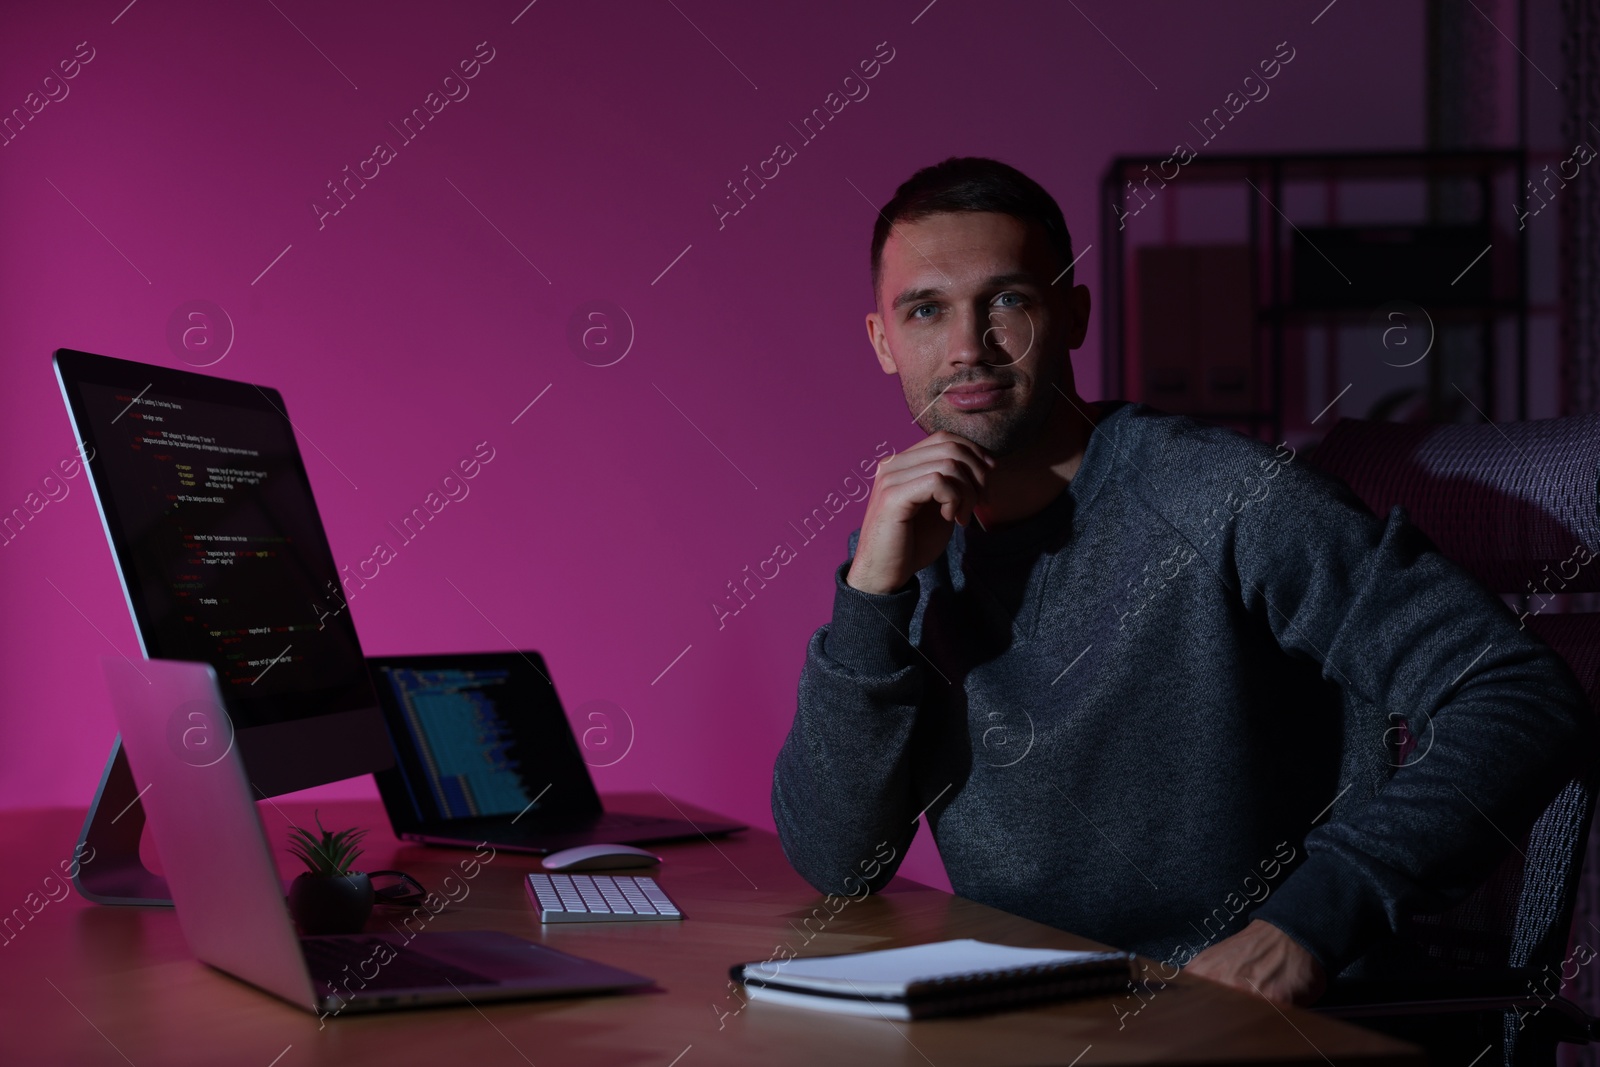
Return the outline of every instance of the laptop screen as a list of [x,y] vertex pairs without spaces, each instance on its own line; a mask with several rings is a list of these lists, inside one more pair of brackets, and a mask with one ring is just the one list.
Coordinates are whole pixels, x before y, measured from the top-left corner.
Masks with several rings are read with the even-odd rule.
[[546,668],[536,652],[369,658],[368,662],[397,755],[397,770],[379,775],[379,784],[392,816],[399,800],[420,826],[487,818],[515,818],[519,826],[535,827],[600,815],[601,805]]

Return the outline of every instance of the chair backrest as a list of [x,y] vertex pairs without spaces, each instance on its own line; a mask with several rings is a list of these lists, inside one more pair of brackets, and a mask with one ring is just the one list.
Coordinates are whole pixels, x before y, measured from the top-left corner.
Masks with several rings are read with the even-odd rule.
[[[1505,424],[1401,424],[1342,419],[1312,451],[1311,462],[1345,482],[1376,515],[1383,516],[1397,503],[1441,551],[1495,593],[1532,595],[1525,623],[1566,661],[1588,694],[1591,711],[1600,711],[1600,613],[1543,613],[1551,594],[1600,591],[1600,414]],[[1599,763],[1568,779],[1522,841],[1479,888],[1447,912],[1412,916],[1404,931],[1424,953],[1444,964],[1460,968],[1495,967],[1559,968],[1565,956],[1600,776]]]

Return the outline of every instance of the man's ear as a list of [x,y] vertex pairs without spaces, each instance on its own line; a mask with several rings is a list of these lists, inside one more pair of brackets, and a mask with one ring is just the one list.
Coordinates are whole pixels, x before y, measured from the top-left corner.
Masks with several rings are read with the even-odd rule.
[[866,327],[879,364],[885,374],[896,375],[898,371],[889,349],[881,314],[873,312],[866,315]]
[[1082,346],[1086,337],[1091,306],[1091,296],[1088,287],[1084,285],[1076,285],[1067,296],[1071,325],[1068,338],[1068,348],[1074,350]]

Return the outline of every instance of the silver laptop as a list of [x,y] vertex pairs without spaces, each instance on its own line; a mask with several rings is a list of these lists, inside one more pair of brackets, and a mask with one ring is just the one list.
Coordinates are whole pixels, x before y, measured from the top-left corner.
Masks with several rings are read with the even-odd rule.
[[500,931],[413,932],[343,936],[299,937],[291,919],[275,863],[240,756],[229,740],[220,754],[210,740],[232,739],[214,669],[205,663],[102,658],[121,734],[187,944],[200,961],[296,1005],[323,1015],[428,1005],[621,990],[651,985],[652,979],[570,955]]

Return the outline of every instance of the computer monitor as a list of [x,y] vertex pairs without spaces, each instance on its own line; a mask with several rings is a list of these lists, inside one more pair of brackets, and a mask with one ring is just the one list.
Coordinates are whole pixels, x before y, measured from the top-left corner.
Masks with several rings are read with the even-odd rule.
[[[82,442],[89,479],[145,658],[209,662],[220,678],[233,737],[199,739],[218,748],[225,740],[237,746],[251,782],[264,797],[389,768],[393,753],[284,402],[274,389],[204,375],[63,349],[53,354],[56,373],[78,439]],[[115,749],[95,807],[108,806],[107,786],[120,795]]]

